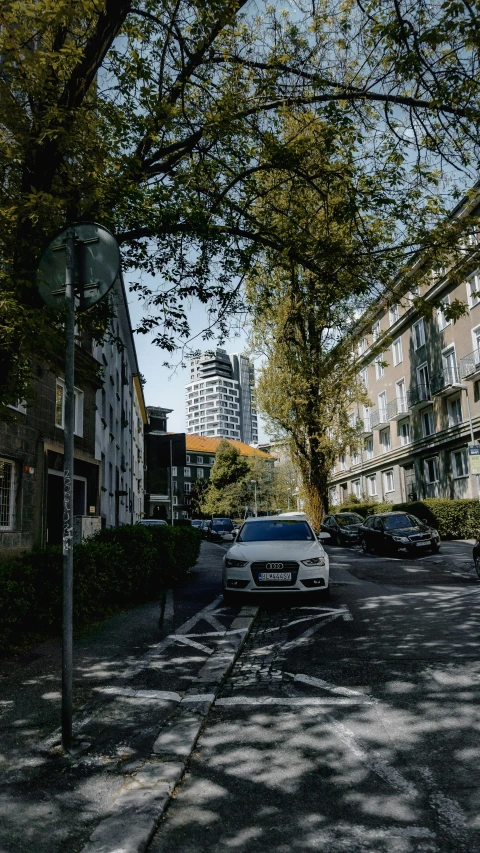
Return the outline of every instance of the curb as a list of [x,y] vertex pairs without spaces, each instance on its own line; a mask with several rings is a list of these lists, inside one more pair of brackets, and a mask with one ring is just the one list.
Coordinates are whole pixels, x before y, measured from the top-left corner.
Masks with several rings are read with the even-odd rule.
[[240,612],[179,703],[173,715],[161,729],[154,743],[150,760],[126,777],[126,784],[109,811],[93,831],[87,844],[81,848],[80,853],[142,853],[146,850],[169,803],[173,792],[181,780],[207,718],[223,683],[233,667],[251,631],[259,608],[245,605]]

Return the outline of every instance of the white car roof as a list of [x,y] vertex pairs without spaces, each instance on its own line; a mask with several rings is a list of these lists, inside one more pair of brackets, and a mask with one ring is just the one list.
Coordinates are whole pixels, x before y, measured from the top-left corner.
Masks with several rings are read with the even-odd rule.
[[268,522],[282,520],[292,520],[290,521],[298,520],[307,521],[307,516],[303,513],[283,513],[285,514],[271,515],[273,516],[250,517],[245,519],[244,523],[246,524],[254,522]]

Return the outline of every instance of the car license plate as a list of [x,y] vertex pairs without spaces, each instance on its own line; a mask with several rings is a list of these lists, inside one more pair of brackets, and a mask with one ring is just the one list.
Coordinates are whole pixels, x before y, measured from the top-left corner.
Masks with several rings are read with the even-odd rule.
[[258,581],[291,581],[291,572],[265,572],[258,574]]
[[430,546],[431,543],[428,541],[423,541],[421,542],[417,542],[417,548],[418,546],[421,547]]

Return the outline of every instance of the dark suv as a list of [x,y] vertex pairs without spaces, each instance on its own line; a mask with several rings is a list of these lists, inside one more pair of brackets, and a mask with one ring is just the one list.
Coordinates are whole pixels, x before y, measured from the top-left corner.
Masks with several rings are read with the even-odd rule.
[[361,527],[362,545],[364,552],[384,552],[392,554],[396,554],[399,549],[405,549],[410,553],[421,553],[426,550],[430,550],[435,553],[439,550],[440,538],[438,531],[430,527],[411,514],[402,512],[393,512],[369,516]]
[[360,543],[361,539],[361,527],[364,521],[363,517],[358,514],[350,512],[343,512],[334,514],[325,517],[321,525],[321,531],[328,533],[330,537],[328,544],[334,544],[346,546]]

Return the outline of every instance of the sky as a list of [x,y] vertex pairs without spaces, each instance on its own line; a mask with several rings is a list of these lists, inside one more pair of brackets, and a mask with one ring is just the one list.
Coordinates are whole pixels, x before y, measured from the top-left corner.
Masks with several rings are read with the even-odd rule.
[[[189,382],[190,376],[189,366],[172,369],[163,366],[164,360],[176,364],[180,359],[180,353],[168,353],[152,344],[153,335],[134,334],[134,337],[140,371],[146,379],[144,390],[146,406],[163,406],[174,410],[168,417],[168,430],[174,432],[184,432],[186,427],[185,412],[185,385]],[[125,274],[125,281],[132,326],[134,330],[145,312],[137,294],[128,292],[129,275]],[[192,335],[198,334],[207,325],[207,317],[204,307],[197,302],[192,305],[189,315]],[[221,344],[228,353],[242,352],[247,344],[247,337],[244,329],[240,329],[238,333]],[[199,336],[193,346],[201,350],[214,349],[218,343],[214,340],[204,341]],[[259,416],[259,442],[263,443],[269,440],[262,420]]]

